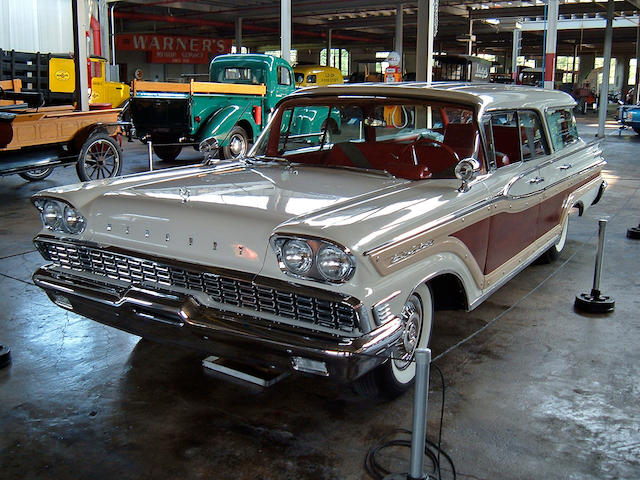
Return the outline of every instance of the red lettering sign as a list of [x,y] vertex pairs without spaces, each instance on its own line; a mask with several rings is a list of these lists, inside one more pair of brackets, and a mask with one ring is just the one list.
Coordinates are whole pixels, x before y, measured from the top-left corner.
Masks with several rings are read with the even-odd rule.
[[194,37],[144,34],[119,34],[115,36],[118,50],[133,50],[149,52],[148,58],[151,63],[207,63],[213,57],[220,54],[229,53],[231,49],[232,39],[216,39],[201,37]]

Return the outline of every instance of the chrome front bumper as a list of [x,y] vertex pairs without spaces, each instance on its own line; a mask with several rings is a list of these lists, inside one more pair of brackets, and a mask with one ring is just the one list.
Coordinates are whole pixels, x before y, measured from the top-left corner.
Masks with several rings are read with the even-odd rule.
[[391,351],[401,337],[402,321],[396,317],[377,329],[358,337],[352,337],[307,330],[297,327],[279,324],[260,318],[211,308],[200,303],[193,296],[131,285],[125,288],[120,288],[63,272],[44,265],[33,274],[33,282],[45,291],[51,300],[59,306],[106,325],[152,340],[179,345],[243,363],[285,370],[294,370],[293,357],[300,357],[325,363],[328,377],[340,381],[352,381],[388,359]]

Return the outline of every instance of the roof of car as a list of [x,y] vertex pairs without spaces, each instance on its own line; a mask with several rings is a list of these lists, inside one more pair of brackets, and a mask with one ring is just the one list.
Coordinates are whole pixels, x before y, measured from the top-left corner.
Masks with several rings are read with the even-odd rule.
[[383,95],[417,97],[436,99],[445,99],[453,102],[477,106],[480,111],[487,110],[522,108],[542,110],[547,108],[576,105],[574,99],[566,93],[556,90],[549,90],[530,86],[483,83],[433,82],[430,86],[425,83],[417,82],[403,82],[394,84],[376,83],[367,83],[336,85],[317,87],[294,93],[293,96],[310,95],[314,96],[337,95]]

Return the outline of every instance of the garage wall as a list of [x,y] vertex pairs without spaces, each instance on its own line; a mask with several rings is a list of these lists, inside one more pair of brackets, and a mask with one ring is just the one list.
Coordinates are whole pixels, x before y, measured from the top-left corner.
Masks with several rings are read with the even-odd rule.
[[[153,81],[170,81],[177,82],[181,81],[188,82],[188,78],[180,78],[181,74],[203,73],[208,74],[209,64],[170,64],[148,63],[147,52],[133,51],[118,51],[116,55],[116,60],[120,67],[121,76],[120,80],[126,83],[130,83],[133,79],[134,74],[137,69],[141,69],[144,80]],[[197,80],[205,81],[208,77],[202,77],[198,76]]]
[[26,52],[63,53],[73,52],[73,34],[71,0],[2,0],[0,10],[0,48],[7,50],[14,50]]

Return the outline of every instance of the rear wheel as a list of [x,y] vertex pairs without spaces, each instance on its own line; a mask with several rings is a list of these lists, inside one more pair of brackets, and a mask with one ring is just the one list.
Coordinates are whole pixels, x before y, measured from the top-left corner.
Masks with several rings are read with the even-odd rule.
[[167,146],[153,146],[153,149],[156,154],[161,160],[169,162],[174,161],[179,155],[182,149],[182,147],[178,145],[169,145]]
[[97,134],[88,138],[81,149],[76,167],[77,173],[80,180],[85,181],[110,178],[120,174],[122,167],[122,153],[116,141],[111,137],[105,134]]
[[230,159],[241,158],[247,155],[249,144],[249,138],[247,132],[241,127],[236,125],[230,131],[227,145],[222,148],[222,152],[224,159]]
[[539,259],[539,263],[551,263],[558,258],[565,247],[568,229],[568,215],[566,215],[562,225],[562,231],[560,237],[557,242],[553,245],[545,252],[541,255]]
[[17,174],[24,179],[30,181],[39,181],[44,179],[50,175],[53,171],[53,167],[47,167],[43,168],[34,169]]
[[433,321],[433,301],[431,289],[428,285],[423,285],[412,293],[403,307],[402,318],[404,325],[402,336],[397,345],[391,357],[387,362],[366,374],[354,383],[354,387],[357,392],[368,397],[382,397],[393,399],[408,390],[414,382],[416,369],[414,358],[416,348],[424,348],[429,345]]

